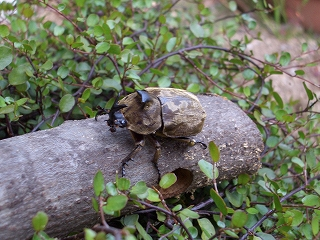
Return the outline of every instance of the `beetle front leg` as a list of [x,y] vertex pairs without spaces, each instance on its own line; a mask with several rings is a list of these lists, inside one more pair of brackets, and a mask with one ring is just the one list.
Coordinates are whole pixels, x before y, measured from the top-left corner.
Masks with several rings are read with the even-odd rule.
[[140,134],[138,134],[134,132],[130,131],[133,139],[134,139],[135,143],[135,147],[121,162],[121,168],[122,176],[125,176],[125,167],[130,160],[134,160],[133,159],[136,155],[142,148],[145,144],[145,136]]
[[191,146],[193,146],[197,144],[200,144],[203,149],[206,149],[207,147],[208,146],[204,143],[200,141],[198,141],[192,138],[186,137],[177,137],[179,138],[175,138],[175,139],[186,142]]

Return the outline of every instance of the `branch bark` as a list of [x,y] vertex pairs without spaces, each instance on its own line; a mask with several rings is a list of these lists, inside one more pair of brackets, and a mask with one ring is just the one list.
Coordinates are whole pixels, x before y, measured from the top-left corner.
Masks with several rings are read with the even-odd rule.
[[[91,198],[93,194],[92,183],[95,173],[100,169],[104,174],[106,181],[114,181],[116,171],[120,169],[120,162],[134,147],[129,131],[121,129],[115,133],[111,133],[103,120],[107,118],[100,117],[97,122],[93,119],[73,121],[68,121],[56,128],[28,134],[0,141],[1,158],[0,179],[0,239],[17,239],[30,238],[33,233],[31,220],[37,211],[45,211],[49,216],[49,222],[46,232],[51,236],[64,236],[71,232],[81,231],[85,227],[92,227],[98,220],[98,216],[94,211],[91,205]],[[194,138],[207,143],[212,140],[220,149],[221,158],[217,165],[219,172],[219,180],[236,178],[241,173],[254,174],[260,167],[260,153],[263,148],[263,144],[260,132],[250,118],[236,105],[227,99],[214,95],[200,95],[199,99],[206,111],[207,117],[203,131]],[[208,150],[204,150],[198,145],[191,147],[181,142],[170,139],[158,138],[161,145],[162,153],[158,162],[161,175],[170,172],[176,172],[178,179],[176,186],[163,193],[168,197],[198,188],[212,184],[201,172],[197,164],[201,158],[211,162]],[[130,179],[132,184],[144,180],[148,186],[157,186],[158,174],[151,161],[154,153],[154,147],[147,141],[146,146],[126,168],[126,177]]]

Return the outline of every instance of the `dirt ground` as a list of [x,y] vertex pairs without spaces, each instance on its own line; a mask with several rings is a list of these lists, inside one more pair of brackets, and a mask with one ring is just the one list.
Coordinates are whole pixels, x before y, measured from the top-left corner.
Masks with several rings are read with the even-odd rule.
[[[261,40],[255,40],[247,46],[247,52],[252,51],[255,58],[264,60],[266,54],[289,52],[293,61],[286,67],[282,69],[288,74],[276,75],[269,78],[273,80],[273,88],[279,93],[283,100],[287,103],[290,101],[298,100],[297,110],[301,110],[307,107],[308,99],[303,84],[304,81],[310,90],[316,93],[319,99],[320,95],[320,49],[318,45],[319,34],[307,33],[297,22],[293,24],[291,23],[284,24],[280,26],[276,24],[271,20],[267,23],[258,21],[256,30],[248,32],[252,36],[256,36],[259,31],[261,34]],[[217,15],[217,17],[225,15],[229,16],[235,14],[228,10],[226,1],[206,0],[204,4],[212,10],[212,13]],[[295,77],[295,70],[301,69],[306,73],[301,77],[308,81]],[[247,29],[241,29],[243,30],[237,33],[236,38],[241,39],[244,34],[248,34]],[[302,43],[308,43],[308,53],[302,54]],[[305,64],[313,62],[317,62],[318,66],[307,67],[303,67]],[[318,111],[320,110],[320,104],[319,102],[314,106],[313,110]],[[250,15],[255,19],[257,19],[254,14]]]

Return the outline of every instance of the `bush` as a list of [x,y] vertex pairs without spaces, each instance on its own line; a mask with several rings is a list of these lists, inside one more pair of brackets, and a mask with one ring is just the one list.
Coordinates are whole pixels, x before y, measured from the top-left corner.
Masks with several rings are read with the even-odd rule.
[[[122,217],[121,222],[127,231],[120,232],[106,223],[92,230],[85,230],[87,239],[99,238],[95,231],[116,234],[133,234],[138,238],[165,237],[169,239],[199,238],[208,239],[224,237],[260,239],[286,238],[291,239],[310,239],[319,237],[320,200],[319,167],[319,113],[312,109],[319,99],[309,88],[311,81],[304,78],[304,70],[298,68],[293,76],[299,78],[304,87],[308,103],[303,110],[296,110],[294,104],[284,102],[280,93],[274,91],[272,81],[266,81],[267,77],[283,73],[296,58],[292,58],[289,52],[271,53],[264,60],[255,58],[252,54],[246,52],[246,46],[254,40],[249,33],[240,40],[234,37],[240,28],[248,32],[255,31],[257,24],[253,15],[238,14],[236,2],[230,1],[228,6],[233,15],[219,20],[199,1],[186,4],[177,2],[144,0],[128,1],[75,0],[62,2],[56,5],[48,1],[28,1],[16,4],[16,11],[6,16],[10,26],[0,24],[0,139],[54,127],[69,119],[80,119],[95,116],[97,106],[109,108],[115,99],[115,92],[120,92],[124,95],[147,86],[183,88],[195,93],[216,93],[234,101],[256,122],[265,140],[265,148],[261,156],[263,167],[255,177],[241,176],[229,182],[224,181],[211,189],[202,189],[194,193],[194,201],[187,195],[175,199],[149,202],[134,191],[134,186],[119,189],[118,182],[105,184],[116,191],[117,201],[121,200],[124,205],[130,202],[154,210],[148,215],[143,214]],[[100,213],[113,214],[121,209],[99,208],[99,203],[103,204],[114,197],[110,192],[98,193],[93,205]],[[301,56],[313,51],[306,42],[301,45]],[[44,10],[55,14],[52,20],[37,15]],[[13,9],[9,4],[0,4],[2,10]],[[256,8],[264,12],[262,0]],[[40,222],[39,232],[44,229]]]

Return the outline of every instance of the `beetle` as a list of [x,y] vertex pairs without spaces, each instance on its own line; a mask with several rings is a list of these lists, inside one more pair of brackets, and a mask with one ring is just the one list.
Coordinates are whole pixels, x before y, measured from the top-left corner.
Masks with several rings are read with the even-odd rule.
[[145,138],[149,137],[153,143],[156,150],[152,161],[159,172],[157,164],[161,152],[160,145],[155,136],[171,138],[186,142],[192,146],[199,143],[204,149],[207,147],[204,143],[195,140],[191,137],[201,132],[206,118],[206,113],[198,99],[194,94],[181,89],[148,87],[143,90],[139,90],[126,96],[118,102],[119,95],[110,110],[99,108],[97,115],[104,113],[109,114],[109,119],[106,120],[111,132],[116,132],[116,127],[126,128],[130,131],[135,143],[135,148],[122,161],[122,175],[125,176],[125,167],[128,161],[132,160],[138,152],[142,149],[145,144]]

